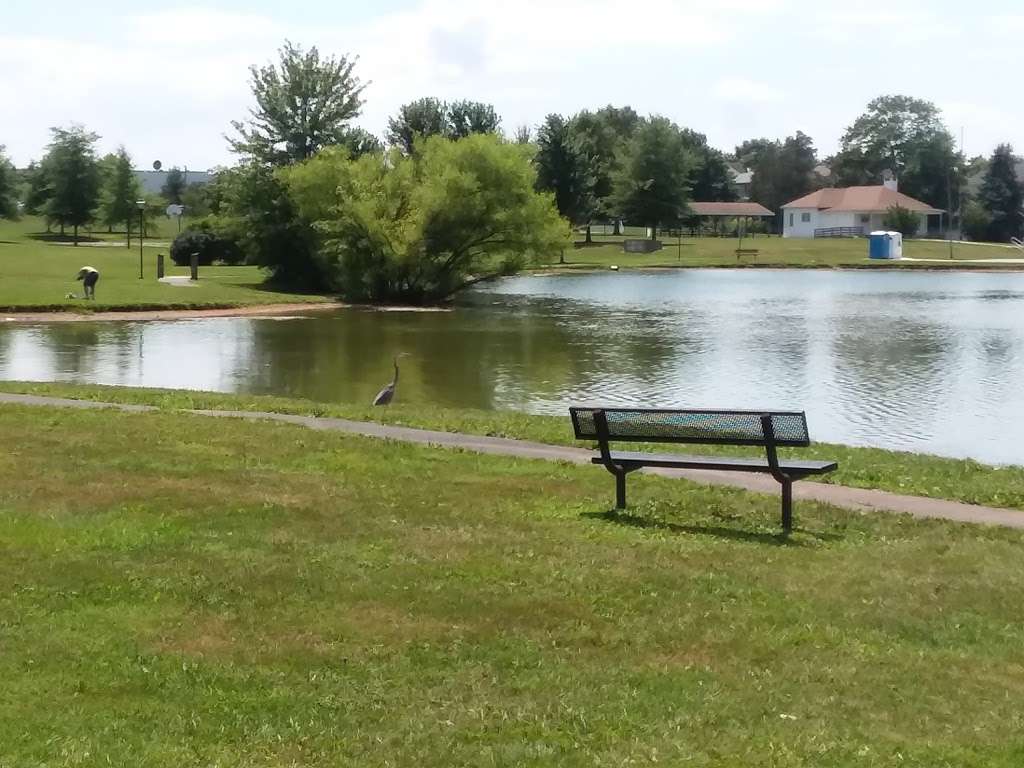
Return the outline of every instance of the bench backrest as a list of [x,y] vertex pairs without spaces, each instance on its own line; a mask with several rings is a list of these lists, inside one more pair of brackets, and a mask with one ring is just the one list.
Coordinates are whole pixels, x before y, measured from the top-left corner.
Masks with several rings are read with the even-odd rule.
[[[608,439],[627,442],[663,442],[668,443],[800,447],[810,446],[810,441],[804,412],[725,410],[673,410],[657,409],[573,407],[570,410],[576,438],[582,440],[596,440],[600,438],[594,416],[595,411],[603,412],[608,426]],[[766,436],[762,420],[765,416],[770,417],[772,436]]]

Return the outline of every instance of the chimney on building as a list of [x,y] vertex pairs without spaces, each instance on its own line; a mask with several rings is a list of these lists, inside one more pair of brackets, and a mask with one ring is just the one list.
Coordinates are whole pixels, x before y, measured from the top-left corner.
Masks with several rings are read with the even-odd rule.
[[896,192],[898,191],[898,179],[893,171],[888,169],[883,172],[883,186],[886,188]]

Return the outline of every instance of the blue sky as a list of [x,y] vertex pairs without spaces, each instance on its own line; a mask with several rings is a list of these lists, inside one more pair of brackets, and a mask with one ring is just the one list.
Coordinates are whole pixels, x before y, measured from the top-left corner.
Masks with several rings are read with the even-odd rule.
[[42,154],[50,126],[79,122],[100,134],[104,151],[124,143],[141,168],[156,160],[198,169],[231,162],[223,136],[250,105],[247,65],[269,61],[284,38],[326,52],[359,55],[358,74],[370,82],[360,125],[380,135],[397,106],[419,96],[478,99],[494,103],[509,130],[520,124],[537,125],[548,112],[571,112],[608,103],[630,104],[643,113],[657,112],[707,134],[713,144],[727,150],[747,137],[783,137],[800,129],[813,137],[822,155],[835,150],[842,132],[874,95],[902,92],[935,101],[957,137],[963,128],[968,154],[989,153],[998,142],[1009,141],[1024,152],[1024,5],[1018,1],[812,0],[518,0],[514,2],[411,0],[380,2],[218,0],[141,4],[115,0],[30,2],[5,0],[0,40],[0,142],[19,166]]

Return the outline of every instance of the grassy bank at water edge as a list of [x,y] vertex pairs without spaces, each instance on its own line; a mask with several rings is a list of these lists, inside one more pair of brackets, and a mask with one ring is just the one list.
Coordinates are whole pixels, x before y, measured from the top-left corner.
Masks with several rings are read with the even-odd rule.
[[[267,396],[233,395],[207,392],[80,385],[58,383],[0,382],[0,391],[16,392],[110,402],[152,405],[168,409],[208,409],[262,411],[336,417],[471,434],[500,436],[561,445],[575,445],[568,416],[541,416],[505,411],[429,408],[396,404],[384,409],[359,404],[319,403],[305,400]],[[838,460],[840,470],[816,480],[830,483],[1024,510],[1024,466],[995,467],[967,459],[957,459],[874,448],[815,443],[810,448],[779,452],[784,455]],[[734,455],[762,455],[755,449],[707,446],[686,446],[685,452],[709,452]],[[639,449],[664,450],[649,443]]]

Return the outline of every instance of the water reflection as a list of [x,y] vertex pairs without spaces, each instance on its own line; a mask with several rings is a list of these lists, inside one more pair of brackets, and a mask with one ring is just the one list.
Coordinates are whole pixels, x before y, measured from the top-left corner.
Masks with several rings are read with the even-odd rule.
[[353,310],[307,318],[227,319],[142,323],[83,323],[0,327],[0,377],[14,379],[58,380],[291,395],[329,401],[368,401],[391,376],[390,357],[405,351],[398,399],[408,402],[559,413],[570,403],[599,402],[694,406],[793,407],[807,409],[813,435],[819,439],[979,457],[988,461],[1024,462],[1016,434],[1024,420],[1024,401],[1019,384],[1024,370],[1024,275],[740,270],[709,270],[672,273],[541,276],[510,279],[470,294],[454,311],[421,313]]

